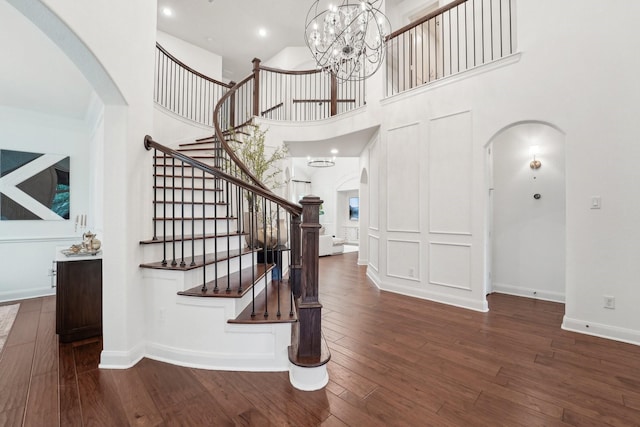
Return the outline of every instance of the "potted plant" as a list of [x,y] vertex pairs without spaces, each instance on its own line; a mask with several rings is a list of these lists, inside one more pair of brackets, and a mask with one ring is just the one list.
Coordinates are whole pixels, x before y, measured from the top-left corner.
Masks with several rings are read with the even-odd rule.
[[[234,136],[231,140],[230,145],[239,159],[253,174],[257,179],[270,189],[276,189],[283,184],[279,179],[282,171],[280,162],[287,157],[288,152],[285,146],[279,146],[272,150],[267,149],[265,143],[267,130],[262,130],[258,124],[248,124],[248,133],[240,140]],[[245,231],[253,230],[254,237],[247,236],[247,244],[253,248],[266,246],[271,247],[278,245],[278,224],[273,224],[276,218],[267,218],[266,232],[267,236],[266,242],[263,241],[265,232],[263,222],[264,214],[260,203],[256,203],[254,194],[250,192],[245,192],[245,197],[249,211],[244,213],[243,224]],[[249,223],[251,217],[254,224]]]

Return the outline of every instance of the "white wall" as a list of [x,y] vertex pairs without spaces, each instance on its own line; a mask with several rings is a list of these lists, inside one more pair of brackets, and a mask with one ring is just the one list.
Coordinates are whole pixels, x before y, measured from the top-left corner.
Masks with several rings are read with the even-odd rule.
[[207,76],[222,82],[222,57],[218,55],[161,31],[157,31],[157,42],[173,56],[191,68]]
[[[493,246],[492,261],[493,291],[541,299],[564,302],[565,292],[565,175],[564,134],[543,123],[522,123],[506,129],[494,138],[490,147],[493,158],[493,227],[492,240]],[[538,169],[531,169],[530,164],[533,158],[529,151],[531,146],[538,146],[539,154],[535,156],[543,165]],[[534,198],[535,193],[541,195],[539,199]]]
[[153,115],[153,132],[151,135],[155,141],[167,146],[176,147],[181,143],[188,142],[192,142],[199,138],[210,136],[214,134],[214,128],[206,126],[181,117],[159,105],[155,104]]
[[[380,230],[374,230],[369,259],[371,270],[381,288],[481,310],[487,309],[484,293],[485,228],[487,223],[488,183],[486,179],[485,147],[497,133],[515,123],[534,120],[548,123],[566,133],[566,305],[565,328],[640,343],[640,317],[633,302],[640,298],[640,289],[637,285],[640,230],[636,223],[640,213],[640,203],[633,195],[634,184],[640,177],[636,162],[639,155],[634,116],[640,97],[640,86],[635,83],[640,59],[625,53],[639,51],[640,39],[633,23],[640,10],[640,4],[617,1],[604,4],[595,1],[579,2],[574,0],[560,3],[550,1],[518,2],[516,23],[519,54],[459,76],[383,101],[381,140],[370,152],[371,183],[377,179],[374,168],[379,170],[380,186],[372,198],[378,197]],[[413,216],[406,230],[398,230],[400,216],[391,200],[391,193],[413,185],[420,213],[418,230]],[[397,132],[414,125],[419,169],[406,167],[400,156],[388,156],[406,139]],[[616,310],[603,308],[604,295],[616,297]],[[602,210],[590,210],[591,196],[602,196]],[[404,176],[392,176],[405,167]],[[371,228],[377,221],[372,210]],[[614,10],[610,20],[601,20]]]
[[85,121],[0,106],[0,149],[70,156],[70,220],[51,221],[47,220],[12,221],[0,221],[0,301],[34,297],[55,293],[51,286],[51,272],[56,246],[68,246],[81,240],[80,230],[74,230],[76,214],[87,213],[91,228],[95,225],[94,211],[90,201],[91,190],[89,181],[90,171],[89,150],[90,128]]
[[286,47],[271,58],[261,64],[269,67],[282,69],[285,70],[310,70],[316,68],[315,61],[307,46],[301,47]]
[[104,171],[96,180],[103,182],[103,198],[99,203],[104,212],[103,261],[103,341],[102,366],[124,367],[135,363],[144,353],[144,308],[145,302],[139,265],[141,258],[139,241],[147,237],[151,215],[151,177],[149,171],[150,155],[143,147],[143,136],[152,132],[153,108],[153,78],[156,31],[156,2],[152,0],[129,1],[125,0],[108,1],[98,0],[88,3],[72,3],[62,0],[9,0],[52,39],[72,60],[91,84],[105,106],[103,116],[104,123],[103,150],[104,155],[95,171]]

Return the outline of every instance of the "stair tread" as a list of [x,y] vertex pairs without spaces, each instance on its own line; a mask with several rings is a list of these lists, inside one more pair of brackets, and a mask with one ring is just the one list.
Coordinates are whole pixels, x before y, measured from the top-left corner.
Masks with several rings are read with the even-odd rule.
[[[169,186],[153,186],[154,189],[168,189],[181,190],[185,189],[183,187]],[[203,191],[215,191],[222,192],[223,190],[224,189],[210,188],[194,188],[194,190]],[[191,189],[192,188],[188,188],[184,190],[186,190],[190,191]]]
[[[169,174],[154,174],[154,177],[159,178],[185,178],[185,180],[189,180],[193,177],[191,175]],[[215,179],[220,179],[214,176],[206,176],[203,178],[202,176],[198,176],[194,175],[193,178],[196,179],[217,180]]]
[[226,206],[229,204],[226,202],[212,202],[192,201],[188,201],[184,200],[186,201],[153,201],[154,204],[160,204],[158,205],[167,204],[184,204],[189,205],[191,204],[213,206]]
[[[202,290],[202,286],[200,285],[187,290],[178,292],[179,295],[187,296],[200,297],[240,298],[251,290],[252,286],[264,279],[265,274],[272,270],[275,265],[269,264],[256,264],[256,265],[244,268],[240,271],[217,279],[218,287],[216,291],[214,280],[207,282],[205,291]],[[227,284],[230,292],[227,292]]]
[[[202,240],[204,236],[201,234],[196,235],[180,237],[175,237],[167,236],[167,240],[162,240],[162,236],[160,236],[156,239],[151,239],[145,240],[138,242],[141,244],[161,244],[165,242],[169,242],[176,241],[176,242],[196,240]],[[231,233],[227,233],[209,234],[204,235],[205,239],[216,238],[235,237],[247,235],[249,233],[242,233],[235,232]]]
[[188,221],[216,220],[235,220],[238,218],[233,216],[223,217],[208,216],[206,217],[181,217],[175,216],[177,217],[155,217],[151,220],[156,221],[163,221],[167,220],[169,221],[173,220]]
[[182,258],[176,260],[177,264],[175,266],[171,265],[171,260],[167,260],[167,264],[163,265],[161,261],[140,264],[141,268],[168,270],[177,271],[186,271],[202,267],[204,265],[211,265],[211,264],[254,252],[254,250],[249,248],[242,248],[244,249],[220,252],[216,254],[215,253],[211,253],[204,255],[198,255],[194,257],[192,266],[192,256],[185,257],[185,266],[180,265]]
[[[250,304],[234,319],[229,319],[227,323],[244,324],[284,323],[290,323],[297,322],[297,317],[295,307],[291,314],[291,290],[289,280],[273,280],[267,286],[267,290],[262,290],[255,298],[255,315],[251,316],[254,308]],[[268,316],[265,316],[265,291],[267,292],[267,310]],[[280,316],[278,316],[278,289],[280,294]]]
[[[173,165],[164,163],[162,164],[158,163],[154,163],[153,166],[158,168],[162,168],[166,166],[167,168],[168,169],[172,167],[173,167]],[[189,164],[186,164],[182,165],[176,165],[175,168],[177,169],[181,169],[182,167],[186,168],[190,168],[193,167]],[[214,166],[208,166],[214,169],[219,169],[218,167]]]
[[[213,154],[209,156],[205,156],[201,154],[193,156],[188,156],[194,159],[216,159],[221,157]],[[157,160],[169,159],[173,159],[173,157],[171,156],[154,156],[153,158]],[[211,148],[207,148],[207,150],[211,150],[213,149]],[[177,167],[181,167],[179,164],[175,166]],[[177,150],[180,151],[184,151],[182,150]]]
[[208,151],[212,150],[219,151],[224,149],[221,147],[203,147],[205,148],[199,147],[201,148],[181,148],[176,151],[181,152],[193,152]]

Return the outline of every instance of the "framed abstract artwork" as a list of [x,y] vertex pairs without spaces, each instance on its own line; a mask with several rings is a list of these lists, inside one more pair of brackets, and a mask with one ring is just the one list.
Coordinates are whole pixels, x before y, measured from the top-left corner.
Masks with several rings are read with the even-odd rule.
[[0,220],[62,220],[69,219],[70,205],[70,157],[65,155],[36,153],[8,150],[0,150]]

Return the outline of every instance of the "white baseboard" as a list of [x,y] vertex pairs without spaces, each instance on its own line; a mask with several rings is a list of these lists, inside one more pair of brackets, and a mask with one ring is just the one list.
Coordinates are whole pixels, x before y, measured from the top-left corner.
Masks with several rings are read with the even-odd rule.
[[291,364],[289,371],[289,376],[290,382],[296,389],[304,391],[315,391],[323,388],[328,384],[329,378],[326,364],[318,367],[309,368],[305,368]]
[[489,311],[487,300],[481,301],[433,292],[423,289],[417,289],[413,287],[408,287],[393,283],[383,282],[371,269],[367,269],[367,275],[379,289],[411,297],[418,298],[471,310],[483,312]]
[[640,331],[596,323],[583,320],[570,318],[565,315],[563,319],[562,329],[569,331],[590,335],[636,345],[640,345]]
[[40,288],[17,291],[12,291],[0,293],[0,302],[6,302],[23,300],[48,296],[55,295],[56,293],[56,288],[46,287],[44,288]]
[[[258,372],[280,372],[289,370],[289,363],[287,351],[281,348],[271,352],[244,352],[226,353],[203,351],[196,351],[172,347],[154,343],[148,343],[145,357],[155,360],[176,365],[201,369]],[[250,338],[246,338],[249,343]]]
[[104,369],[128,369],[136,365],[145,355],[145,343],[141,343],[127,351],[111,351],[103,350],[101,353],[101,359],[99,364],[99,368]]
[[519,296],[537,299],[554,302],[565,303],[565,297],[564,293],[530,288],[526,288],[500,283],[493,282],[493,292],[517,296]]

